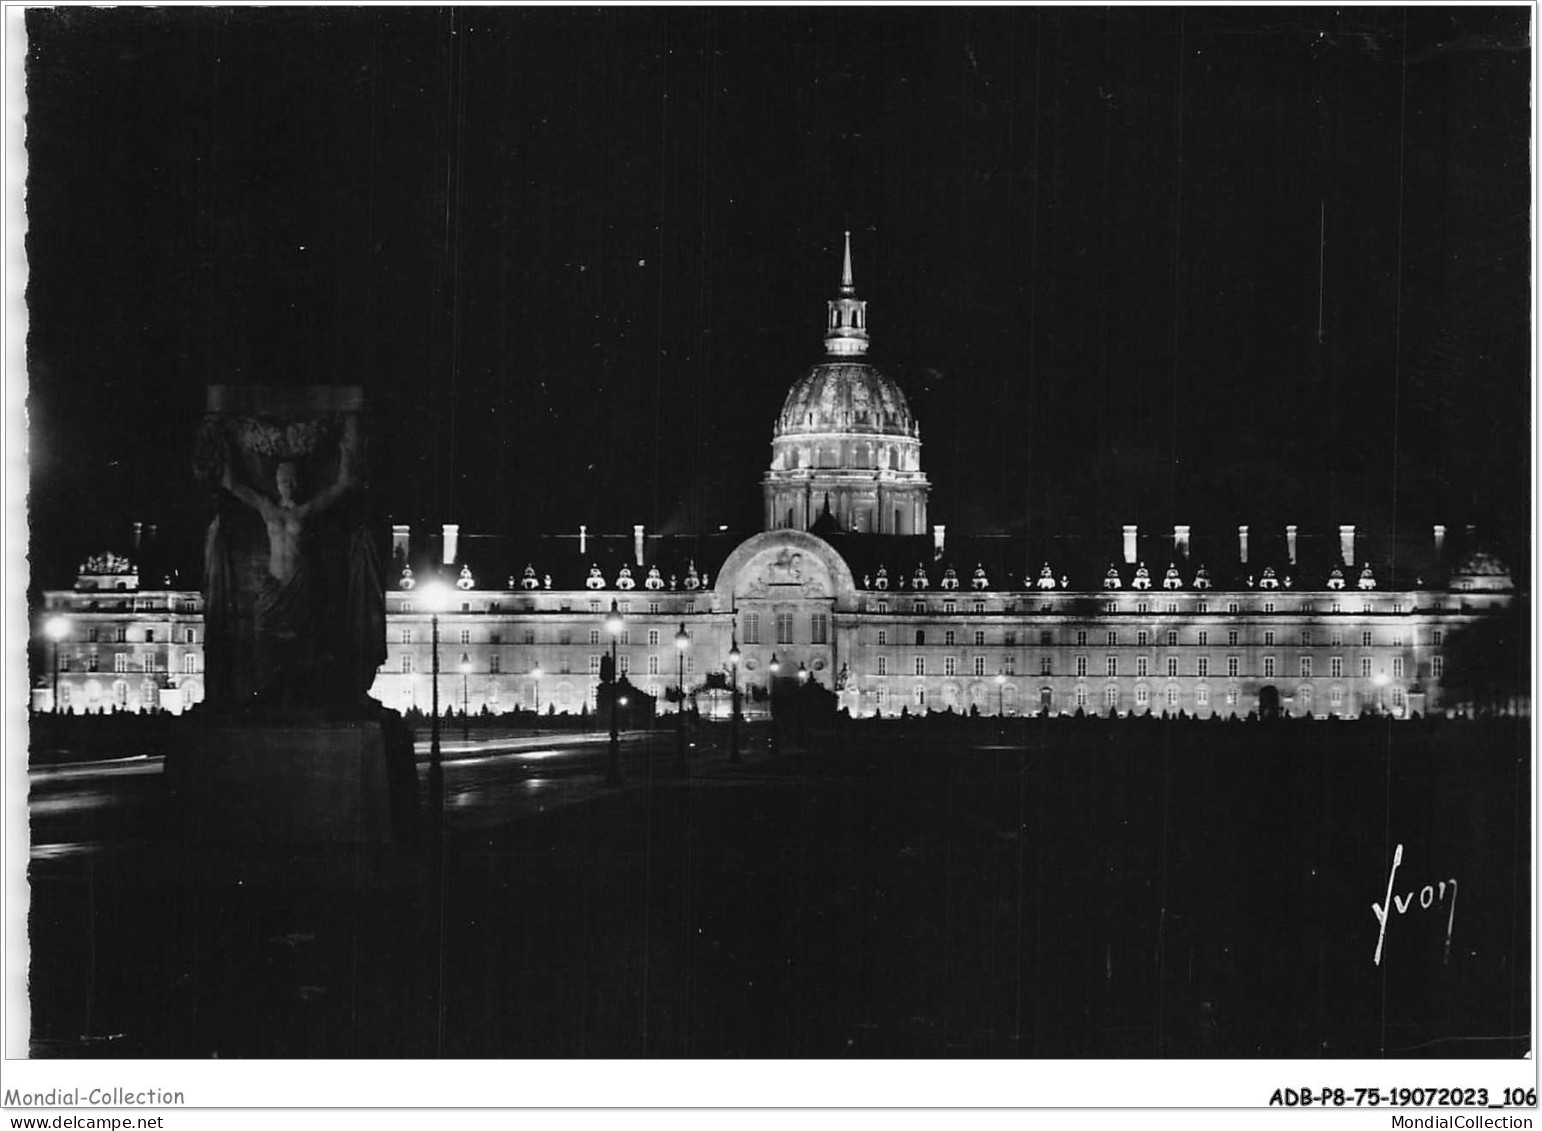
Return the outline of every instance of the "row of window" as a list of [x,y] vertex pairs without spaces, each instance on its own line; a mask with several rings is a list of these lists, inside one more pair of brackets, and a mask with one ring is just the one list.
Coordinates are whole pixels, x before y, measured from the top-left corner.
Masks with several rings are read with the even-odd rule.
[[[1267,614],[1290,612],[1314,614],[1320,612],[1339,614],[1347,612],[1372,613],[1380,611],[1396,615],[1408,612],[1410,607],[1404,602],[1393,602],[1380,606],[1368,600],[1361,600],[1356,609],[1346,609],[1344,600],[1332,600],[1325,610],[1318,608],[1316,602],[1307,600],[1287,610],[1275,601],[1262,601],[1256,610]],[[1106,613],[1134,612],[1138,614],[1152,612],[1152,601],[1138,601],[1132,606],[1123,606],[1117,599],[1103,602],[1102,611]],[[879,599],[872,602],[872,613],[904,612],[899,602]],[[933,606],[926,600],[917,598],[910,601],[909,613],[927,615]],[[1225,612],[1234,614],[1255,611],[1240,601],[1228,601]],[[940,604],[943,616],[958,613],[960,601],[944,599]],[[970,612],[983,615],[987,610],[987,601],[976,599],[968,603]],[[1050,599],[1037,602],[1036,612],[1053,614],[1056,603]],[[1169,614],[1178,614],[1185,611],[1178,601],[1168,601],[1160,611]],[[1188,611],[1202,614],[1211,612],[1210,603],[1201,599]],[[1005,613],[1017,612],[1016,601],[1006,601],[1002,608]],[[1438,609],[1443,607],[1443,602],[1435,600],[1430,607]],[[1034,611],[1031,607],[1023,611]]]
[[[1402,679],[1405,675],[1405,657],[1395,656],[1391,658],[1389,679]],[[1311,679],[1314,675],[1313,657],[1299,657],[1298,677]],[[1202,679],[1210,676],[1210,657],[1196,657],[1194,675]],[[1263,657],[1261,676],[1273,679],[1277,674],[1277,657]],[[1151,675],[1149,657],[1135,657],[1135,677],[1146,677]],[[1343,657],[1331,657],[1328,675],[1342,679],[1345,670]],[[1230,655],[1226,660],[1226,676],[1235,678],[1241,675],[1240,658]],[[1180,657],[1165,657],[1165,674],[1169,677],[1179,677]],[[1361,678],[1374,678],[1372,657],[1360,657],[1359,674]],[[1075,657],[1074,672],[1078,678],[1089,675],[1089,657]],[[1111,678],[1120,675],[1118,657],[1108,656],[1105,660],[1105,674]],[[1444,657],[1431,657],[1431,677],[1441,679],[1444,674]],[[972,675],[987,676],[985,656],[975,656],[972,661]],[[943,676],[958,675],[957,658],[943,657]],[[927,675],[927,656],[914,656],[913,675]],[[876,675],[890,675],[888,657],[879,655],[876,659]],[[1015,659],[1006,655],[999,672],[1007,676],[1015,675]],[[1054,675],[1051,657],[1041,657],[1039,675]]]
[[[828,644],[830,637],[829,614],[821,612],[810,615],[808,642],[815,645]],[[794,613],[776,613],[775,618],[775,644],[790,645],[796,642],[794,635]],[[753,645],[763,644],[760,614],[750,613],[743,617],[743,643]],[[659,646],[663,639],[663,631],[658,628],[650,628],[645,631],[648,646]],[[521,643],[532,646],[538,642],[535,627],[526,627],[521,630]],[[414,644],[416,630],[411,627],[399,628],[399,641],[403,644]],[[588,629],[588,643],[596,646],[604,641],[605,635],[599,627]],[[557,633],[556,644],[572,644],[572,628],[562,628]],[[623,627],[617,639],[618,645],[627,646],[631,644],[631,630]],[[462,627],[459,631],[460,644],[472,644],[472,629]],[[487,641],[494,645],[502,643],[502,633],[491,632]]]
[[[85,643],[129,643],[127,625],[105,626],[88,626],[85,631]],[[143,633],[143,643],[175,642],[176,630],[169,631],[164,639],[158,641],[158,630],[153,628],[144,628]],[[196,628],[186,627],[181,630],[182,644],[195,644],[199,641]]]
[[[678,672],[679,658],[672,658],[666,661],[657,655],[646,656],[646,672],[650,675],[667,675]],[[398,668],[402,674],[412,674],[416,669],[416,661],[412,653],[404,653],[399,657]],[[495,653],[488,658],[487,674],[503,674],[502,657]],[[588,654],[588,674],[599,675],[603,653]],[[620,674],[631,674],[631,656],[618,653],[617,662]],[[571,659],[566,654],[558,658],[557,674],[571,674]],[[686,654],[682,658],[686,675],[694,674],[696,664],[693,655]],[[453,669],[441,668],[441,674],[447,678],[460,668]],[[469,664],[469,655],[461,654],[460,663]]]
[[[154,680],[145,680],[140,686],[140,707],[159,706],[162,702],[162,690]],[[91,709],[101,705],[102,688],[92,681],[79,690],[78,698],[82,706]],[[129,706],[129,683],[123,680],[115,680],[110,687],[111,702],[120,709]],[[202,690],[194,683],[183,683],[180,692],[183,708],[191,706],[202,697]],[[68,709],[77,695],[67,683],[59,686],[58,703],[60,709]]]
[[[775,644],[788,645],[795,643],[794,628],[794,614],[790,612],[778,612],[774,614]],[[815,612],[809,616],[809,643],[817,645],[829,643],[829,615],[824,612]],[[743,614],[742,623],[742,643],[753,645],[763,643],[760,613],[751,612]]]
[[[570,613],[574,612],[574,601],[565,598],[560,600],[558,609],[538,610],[535,600],[525,599],[507,609],[498,601],[489,602],[485,609],[475,606],[473,602],[462,601],[458,613],[482,613],[497,614],[505,612],[527,613],[540,611]],[[665,609],[663,601],[648,601],[645,609],[633,610],[633,601],[621,599],[616,600],[617,611],[624,616],[635,612],[651,615],[694,615],[697,611],[695,597],[687,597],[682,601]],[[587,600],[587,611],[597,616],[608,616],[611,602],[595,598]],[[390,611],[395,614],[412,614],[420,612],[414,601],[407,600],[393,602]]]
[[[1296,690],[1293,706],[1303,713],[1312,712],[1315,701],[1312,687],[1304,685]],[[1106,687],[1101,698],[1103,709],[1123,710],[1124,706],[1123,694],[1118,687]],[[1162,689],[1161,700],[1168,709],[1176,710],[1182,703],[1182,690],[1173,684]],[[1081,685],[1073,690],[1069,701],[1080,709],[1089,709],[1094,704],[1090,689]],[[1134,689],[1133,700],[1136,710],[1148,709],[1153,703],[1152,688],[1142,685]],[[1329,691],[1328,704],[1332,712],[1342,711],[1348,699],[1344,688],[1334,687]],[[1194,688],[1194,700],[1197,707],[1208,708],[1213,704],[1211,690],[1207,685]],[[1388,693],[1388,700],[1392,708],[1400,710],[1406,706],[1406,693],[1402,687],[1391,687]],[[1240,689],[1228,686],[1221,694],[1221,703],[1228,708],[1236,708],[1241,700]],[[911,689],[910,702],[917,707],[926,707],[928,692],[927,685],[917,685]],[[872,691],[875,704],[881,710],[890,704],[889,688],[880,685]],[[1004,710],[1015,710],[1016,687],[1003,688],[1000,706]],[[1046,687],[1039,690],[1039,705],[1045,709],[1054,709],[1054,690]],[[943,696],[945,706],[958,707],[957,689],[945,688]],[[979,705],[986,701],[978,692],[971,697]]]
[[[113,672],[122,673],[133,671],[144,672],[161,672],[161,657],[154,653],[146,653],[132,656],[128,653],[115,653],[112,658]],[[95,653],[78,657],[60,656],[58,663],[58,672],[65,673],[73,671],[96,672],[100,670],[100,658]],[[201,656],[196,653],[187,653],[182,656],[182,671],[192,675],[201,671]]]
[[[644,657],[648,675],[666,674],[673,665],[668,657],[655,654]],[[1389,679],[1403,679],[1406,672],[1404,656],[1390,657]],[[1298,657],[1298,677],[1311,678],[1316,674],[1313,656]],[[1152,675],[1150,657],[1139,656],[1134,659],[1134,676],[1142,678]],[[1262,657],[1261,674],[1264,679],[1278,676],[1277,656]],[[1211,676],[1211,657],[1196,657],[1194,675],[1200,679]],[[1328,676],[1342,679],[1345,673],[1344,657],[1329,658]],[[971,674],[977,677],[988,676],[986,656],[971,657]],[[1240,677],[1241,671],[1240,657],[1228,656],[1225,661],[1225,674],[1230,678]],[[958,657],[948,656],[942,659],[942,675],[951,677],[959,673]],[[1120,676],[1119,657],[1106,656],[1103,673],[1110,678]],[[1359,657],[1358,673],[1361,678],[1374,678],[1372,657]],[[1089,657],[1077,656],[1074,662],[1074,675],[1087,678],[1090,668]],[[1002,656],[998,673],[1015,677],[1015,655]],[[1180,676],[1180,657],[1165,657],[1165,676]],[[914,656],[912,673],[920,677],[928,674],[927,656]],[[1444,675],[1444,657],[1435,655],[1431,660],[1431,677],[1441,679]],[[879,656],[875,658],[877,676],[890,676],[889,657]],[[502,656],[496,653],[488,657],[488,673],[502,674]],[[415,658],[409,653],[399,657],[400,672],[414,672]],[[1053,660],[1049,657],[1040,657],[1039,675],[1053,676]],[[622,674],[631,672],[631,655],[618,653],[618,666]],[[602,653],[589,655],[589,673],[598,674]],[[184,671],[197,672],[197,657],[191,654],[184,657]],[[115,670],[127,671],[128,656],[121,654],[115,656]],[[695,657],[687,654],[683,658],[687,673],[695,671]],[[558,672],[570,672],[570,660],[564,656],[559,659]],[[143,670],[154,671],[154,657],[145,657]],[[462,653],[461,661],[468,664],[469,656]]]
[[[1145,629],[1135,632],[1135,645],[1139,647],[1151,646],[1157,634]],[[1333,647],[1343,647],[1345,633],[1335,630],[1326,641],[1316,641],[1319,646],[1325,643]],[[1314,645],[1313,630],[1304,629],[1299,632],[1299,644],[1306,648]],[[1180,645],[1179,630],[1165,630],[1165,646],[1176,647]],[[1264,630],[1262,646],[1276,646],[1279,634],[1275,630]],[[1240,629],[1229,629],[1226,633],[1228,647],[1237,647],[1241,638]],[[1053,631],[1044,630],[1039,633],[1039,645],[1052,647],[1055,643]],[[1201,629],[1196,632],[1196,646],[1209,646],[1210,630]],[[943,646],[954,646],[957,642],[957,630],[943,630]],[[1372,647],[1374,637],[1371,629],[1360,632],[1361,647]],[[876,644],[882,647],[889,643],[888,629],[876,629]],[[1106,632],[1106,645],[1112,647],[1120,645],[1120,635],[1116,630]],[[1406,643],[1404,633],[1392,633],[1389,642],[1391,647],[1403,647]],[[1003,637],[1003,647],[1014,647],[1017,643],[1017,633],[1007,630]],[[1076,630],[1075,644],[1082,647],[1088,644],[1089,634],[1088,630]],[[983,630],[974,630],[972,634],[974,646],[986,646],[986,635]],[[917,629],[914,633],[914,644],[924,646],[927,641],[927,630]],[[1430,643],[1435,646],[1443,644],[1443,630],[1432,629]]]

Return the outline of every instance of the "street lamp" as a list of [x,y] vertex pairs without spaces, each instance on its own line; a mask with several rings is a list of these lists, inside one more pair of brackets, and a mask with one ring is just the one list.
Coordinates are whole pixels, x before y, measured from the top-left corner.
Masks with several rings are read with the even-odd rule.
[[800,767],[803,755],[803,747],[806,741],[804,690],[810,674],[801,660],[797,671],[798,689],[797,721],[798,725],[798,751],[797,756]]
[[418,591],[423,605],[431,613],[431,734],[429,784],[431,801],[438,805],[442,804],[443,786],[439,699],[439,617],[448,607],[451,595],[449,587],[443,580],[435,577],[424,582]]
[[57,714],[59,709],[58,699],[59,681],[59,643],[69,632],[69,619],[61,615],[56,615],[47,619],[44,626],[44,632],[53,643],[53,657],[51,713]]
[[1378,701],[1377,706],[1378,714],[1385,714],[1385,689],[1390,680],[1386,672],[1383,668],[1372,679],[1378,690]]
[[619,764],[618,699],[617,647],[624,624],[617,601],[613,598],[610,612],[604,624],[611,636],[611,652],[610,677],[612,693],[612,704],[606,779],[606,785],[621,785],[621,776]]
[[731,678],[731,701],[730,762],[736,764],[741,762],[738,738],[738,730],[740,707],[739,695],[738,672],[741,656],[737,645],[736,623],[732,631],[731,646],[728,656]]
[[999,671],[995,678],[998,688],[998,715],[1004,718],[1004,689],[1006,677],[1003,671]]
[[775,684],[781,668],[780,662],[773,651],[769,665],[771,676],[769,683],[771,724],[771,748],[774,755],[777,751],[778,721],[775,708],[776,704],[775,695],[776,691]]
[[463,709],[462,714],[463,728],[463,743],[469,742],[469,674],[471,667],[468,653],[463,653],[460,662],[460,670],[463,677]]
[[539,684],[543,673],[538,662],[531,672],[534,688],[534,704],[538,723],[539,720],[540,709],[539,696]]
[[685,653],[690,644],[690,638],[682,621],[675,637],[678,656],[678,678],[679,708],[677,714],[677,760],[682,773],[686,768],[684,717],[686,696],[683,682]]

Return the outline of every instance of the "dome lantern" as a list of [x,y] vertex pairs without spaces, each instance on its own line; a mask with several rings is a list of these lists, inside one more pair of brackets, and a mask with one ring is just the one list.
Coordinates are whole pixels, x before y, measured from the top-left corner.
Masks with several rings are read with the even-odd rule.
[[828,301],[827,333],[824,340],[827,353],[834,357],[856,357],[866,353],[869,343],[867,329],[866,302],[856,298],[852,268],[850,234],[847,230],[844,234],[844,249],[842,275],[838,297]]

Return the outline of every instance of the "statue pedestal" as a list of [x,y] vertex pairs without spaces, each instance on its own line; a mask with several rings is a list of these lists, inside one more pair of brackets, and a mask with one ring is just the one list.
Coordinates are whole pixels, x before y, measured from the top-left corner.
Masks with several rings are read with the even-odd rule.
[[215,843],[322,844],[381,843],[411,839],[417,823],[416,772],[410,735],[395,713],[378,718],[328,722],[258,722],[211,720],[190,728],[182,745],[167,754],[165,781],[175,818],[193,841]]

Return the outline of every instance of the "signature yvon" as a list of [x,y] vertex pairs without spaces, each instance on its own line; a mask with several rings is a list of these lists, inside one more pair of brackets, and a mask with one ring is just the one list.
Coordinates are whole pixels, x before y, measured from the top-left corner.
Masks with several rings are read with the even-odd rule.
[[1416,891],[1412,888],[1403,896],[1393,894],[1397,871],[1403,860],[1403,847],[1400,842],[1396,847],[1388,880],[1384,903],[1372,903],[1372,910],[1379,923],[1378,939],[1372,964],[1380,965],[1388,920],[1394,907],[1400,915],[1407,914],[1417,898],[1419,909],[1427,911],[1434,907],[1447,906],[1447,926],[1444,949],[1444,961],[1449,961],[1450,948],[1458,886],[1456,879],[1452,878],[1425,885]]

